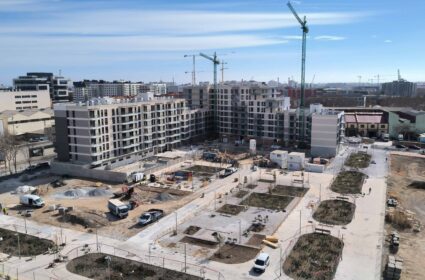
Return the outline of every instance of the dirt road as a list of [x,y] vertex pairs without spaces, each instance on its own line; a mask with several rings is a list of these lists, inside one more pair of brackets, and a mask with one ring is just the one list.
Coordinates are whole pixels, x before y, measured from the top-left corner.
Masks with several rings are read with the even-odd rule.
[[[413,182],[422,182],[425,186],[425,156],[416,156],[396,154],[392,154],[390,158],[390,175],[388,179],[388,190],[392,195],[396,196],[401,206],[415,213],[418,220],[424,225],[425,223],[425,188],[415,188],[409,185]],[[412,230],[399,231],[400,235],[400,248],[397,255],[404,259],[404,265],[401,279],[410,280],[422,280],[425,274],[425,266],[423,265],[425,257],[425,232],[422,225],[422,231],[418,233],[413,233]],[[388,234],[393,230],[392,226],[387,224],[386,228]]]

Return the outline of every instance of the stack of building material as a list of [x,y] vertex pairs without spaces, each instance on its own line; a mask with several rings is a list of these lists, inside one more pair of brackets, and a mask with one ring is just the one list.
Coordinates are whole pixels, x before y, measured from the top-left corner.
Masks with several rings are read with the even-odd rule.
[[292,171],[297,171],[302,170],[304,169],[305,161],[305,153],[294,152],[290,152],[288,156],[288,169]]
[[395,256],[391,256],[391,254],[388,258],[388,262],[385,269],[384,274],[385,279],[392,280],[396,280],[400,279],[402,270],[403,262],[404,261],[400,258],[396,258]]

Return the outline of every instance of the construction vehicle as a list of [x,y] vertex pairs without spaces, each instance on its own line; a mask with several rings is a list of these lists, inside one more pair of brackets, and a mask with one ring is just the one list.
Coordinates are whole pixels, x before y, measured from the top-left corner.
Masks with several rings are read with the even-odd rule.
[[238,169],[234,167],[229,167],[231,168],[226,168],[220,175],[221,178],[227,177],[238,171]]
[[44,206],[45,204],[41,197],[40,197],[36,195],[29,194],[25,194],[20,196],[20,202],[22,205],[34,207],[40,208]]
[[108,208],[110,211],[110,213],[122,219],[127,217],[128,215],[129,208],[128,205],[117,199],[110,199],[108,202]]
[[151,209],[146,212],[142,214],[139,218],[138,223],[143,226],[149,224],[158,220],[164,216],[164,211],[160,209]]

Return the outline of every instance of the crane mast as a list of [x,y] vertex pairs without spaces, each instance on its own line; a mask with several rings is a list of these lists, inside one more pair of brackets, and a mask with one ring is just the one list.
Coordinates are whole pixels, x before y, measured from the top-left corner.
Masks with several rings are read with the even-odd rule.
[[306,44],[307,34],[309,31],[307,24],[307,21],[305,15],[303,19],[300,18],[290,2],[288,2],[287,5],[299,23],[300,23],[303,34],[302,37],[302,51],[301,74],[301,91],[300,102],[299,107],[301,120],[299,130],[300,130],[299,135],[299,141],[301,144],[305,144],[305,123],[304,108],[305,86],[305,72],[306,50]]

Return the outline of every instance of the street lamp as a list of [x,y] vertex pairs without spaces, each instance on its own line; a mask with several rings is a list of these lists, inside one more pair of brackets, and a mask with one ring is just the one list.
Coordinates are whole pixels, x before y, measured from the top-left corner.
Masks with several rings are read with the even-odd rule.
[[108,267],[108,279],[111,280],[111,273],[110,268],[111,258],[110,256],[106,256],[105,259],[107,263]]
[[239,242],[237,243],[241,244],[241,221],[240,218],[238,221],[239,225]]
[[18,246],[18,251],[19,259],[21,259],[21,254],[20,241],[20,237],[18,231],[15,235],[17,236]]

